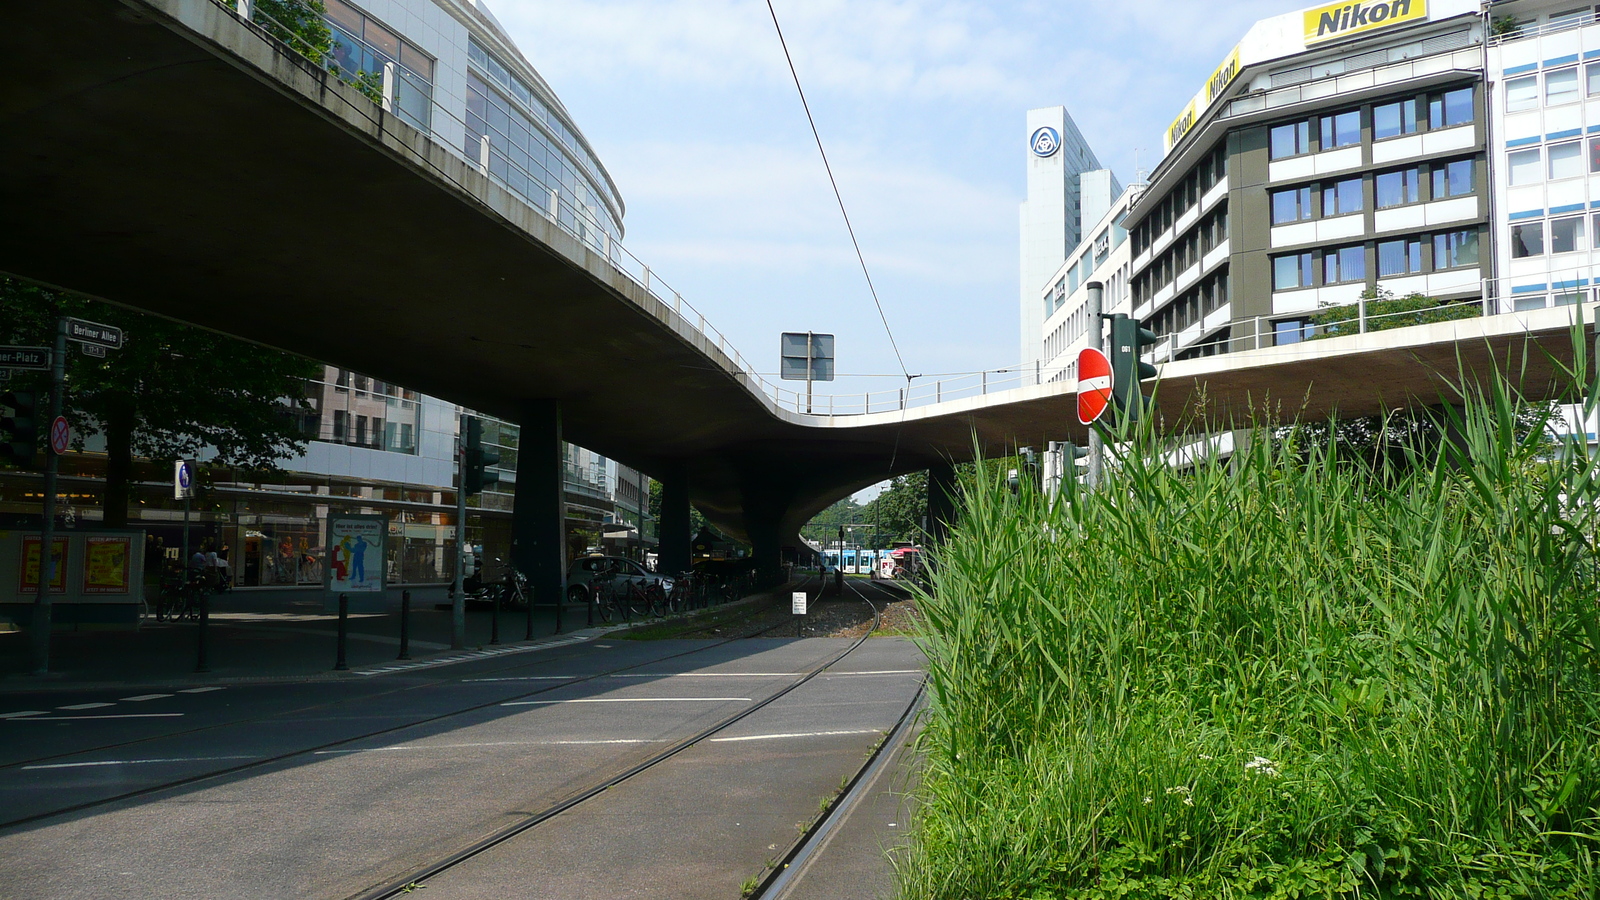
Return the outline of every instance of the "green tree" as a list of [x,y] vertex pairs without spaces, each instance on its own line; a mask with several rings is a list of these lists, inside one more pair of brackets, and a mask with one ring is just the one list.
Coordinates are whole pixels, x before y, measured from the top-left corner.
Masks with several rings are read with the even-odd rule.
[[375,103],[382,103],[383,73],[363,70],[351,71],[342,68],[334,62],[333,52],[335,45],[334,33],[327,22],[325,0],[256,0],[252,13],[252,21],[261,26],[270,34],[311,61],[326,68],[336,76],[356,87],[360,92]]
[[[7,278],[0,279],[0,335],[17,344],[53,345],[56,318],[63,314],[117,326],[124,331],[124,346],[101,359],[81,355],[69,343],[64,413],[73,426],[76,446],[82,449],[84,436],[104,434],[107,456],[104,520],[108,526],[126,525],[135,457],[166,461],[191,457],[208,447],[215,451],[215,464],[253,471],[276,470],[278,461],[301,452],[307,444],[298,417],[312,410],[305,397],[304,379],[316,377],[322,368],[310,360],[164,319],[54,292]],[[47,394],[48,377],[36,372],[18,385]]]
[[923,542],[923,525],[927,512],[927,472],[919,471],[891,479],[888,486],[863,508],[858,521],[873,525],[878,536],[877,543],[885,547],[896,541]]
[[[863,518],[862,513],[865,508],[849,496],[834,503],[814,516],[801,530],[801,536],[808,540],[814,540],[826,543],[837,540],[839,525],[870,523],[870,519]],[[860,539],[867,540],[867,534],[860,534]]]
[[[1458,302],[1442,301],[1414,292],[1398,299],[1387,289],[1379,287],[1363,291],[1368,332],[1481,316],[1482,308],[1478,301]],[[1310,317],[1317,330],[1312,340],[1355,334],[1359,329],[1360,310],[1357,304],[1323,307]]]

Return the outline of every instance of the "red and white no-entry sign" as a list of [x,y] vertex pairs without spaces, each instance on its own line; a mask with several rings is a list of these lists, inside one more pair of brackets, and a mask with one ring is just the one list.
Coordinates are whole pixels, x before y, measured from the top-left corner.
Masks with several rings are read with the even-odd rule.
[[1103,352],[1089,347],[1080,351],[1077,364],[1078,384],[1077,408],[1080,424],[1088,425],[1097,420],[1105,411],[1112,395],[1113,381],[1110,361]]
[[64,454],[68,448],[70,437],[68,422],[64,417],[59,416],[52,422],[49,434],[50,446],[53,452],[58,456]]

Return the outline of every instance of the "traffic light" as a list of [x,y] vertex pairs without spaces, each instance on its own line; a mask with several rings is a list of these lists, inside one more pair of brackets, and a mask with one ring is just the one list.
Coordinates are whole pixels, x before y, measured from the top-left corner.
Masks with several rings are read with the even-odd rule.
[[37,395],[31,392],[8,392],[0,396],[0,405],[10,409],[9,413],[0,417],[0,459],[4,459],[21,468],[31,468],[35,466],[38,432],[38,422]]
[[1157,336],[1142,327],[1140,321],[1119,312],[1111,316],[1110,341],[1113,394],[1113,400],[1127,422],[1137,421],[1146,411],[1149,402],[1140,389],[1140,382],[1158,375],[1155,367],[1141,360],[1142,348],[1157,341]]
[[1061,471],[1060,476],[1063,481],[1070,480],[1076,480],[1080,475],[1079,470],[1080,460],[1085,469],[1085,475],[1088,462],[1089,448],[1070,442],[1060,444],[1060,459]]
[[477,494],[488,488],[495,486],[499,480],[499,473],[486,471],[488,467],[497,465],[500,460],[499,454],[485,449],[482,442],[483,426],[482,420],[476,417],[466,417],[466,429],[462,470],[462,490],[468,495]]

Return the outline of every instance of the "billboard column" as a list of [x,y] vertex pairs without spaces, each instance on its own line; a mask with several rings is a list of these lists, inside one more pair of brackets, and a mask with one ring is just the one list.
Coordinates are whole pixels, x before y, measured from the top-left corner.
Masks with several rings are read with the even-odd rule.
[[566,561],[563,444],[560,402],[555,399],[525,400],[521,405],[519,423],[521,430],[513,511],[511,562],[529,578],[532,602],[556,606],[558,629],[564,600]]
[[663,472],[659,529],[659,544],[660,552],[658,570],[666,574],[676,574],[690,569],[691,518],[687,476],[681,464],[675,464]]

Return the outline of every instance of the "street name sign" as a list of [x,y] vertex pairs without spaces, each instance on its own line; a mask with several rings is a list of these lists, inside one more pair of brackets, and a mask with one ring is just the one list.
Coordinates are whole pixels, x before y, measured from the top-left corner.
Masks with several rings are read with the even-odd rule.
[[1112,368],[1109,360],[1103,352],[1092,348],[1085,348],[1079,352],[1077,367],[1078,379],[1078,395],[1077,402],[1079,423],[1086,425],[1091,424],[1103,415],[1111,399],[1113,387]]
[[28,346],[0,346],[0,368],[11,369],[21,369],[44,370],[50,367],[50,349],[46,347]]
[[121,349],[123,342],[123,331],[118,327],[72,318],[67,319],[68,337],[73,340],[91,344],[95,344],[112,349]]

